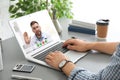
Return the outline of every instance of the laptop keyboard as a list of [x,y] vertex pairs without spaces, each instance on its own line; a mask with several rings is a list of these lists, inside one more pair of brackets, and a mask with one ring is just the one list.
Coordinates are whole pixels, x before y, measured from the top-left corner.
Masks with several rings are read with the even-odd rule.
[[58,45],[54,46],[51,48],[36,56],[33,58],[40,60],[45,61],[45,56],[49,54],[49,52],[60,51],[64,53],[68,51],[68,49],[63,47],[62,48],[63,42],[59,43]]

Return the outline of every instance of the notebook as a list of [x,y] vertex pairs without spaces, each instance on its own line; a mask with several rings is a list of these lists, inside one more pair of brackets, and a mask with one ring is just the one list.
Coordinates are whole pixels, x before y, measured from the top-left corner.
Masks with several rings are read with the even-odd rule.
[[[64,41],[65,40],[61,40],[55,27],[49,14],[47,10],[42,10],[31,14],[20,17],[9,21],[10,26],[13,31],[18,42],[20,47],[21,48],[26,59],[30,61],[38,63],[45,66],[50,67],[45,61],[45,59],[44,61],[46,55],[51,51],[57,50],[55,49],[58,48],[63,51],[66,56],[74,63],[78,61],[80,58],[84,57],[87,53],[88,52],[84,53],[75,51],[68,50],[64,48],[63,50],[62,45]],[[43,39],[38,38],[38,37],[36,38],[35,32],[35,28],[31,28],[31,22],[35,22],[34,21],[38,22],[37,26],[38,24],[41,30],[42,38]],[[25,41],[24,33],[27,33],[29,39],[27,43],[27,41]],[[36,31],[37,33],[37,30]],[[40,40],[37,40],[38,39]]]

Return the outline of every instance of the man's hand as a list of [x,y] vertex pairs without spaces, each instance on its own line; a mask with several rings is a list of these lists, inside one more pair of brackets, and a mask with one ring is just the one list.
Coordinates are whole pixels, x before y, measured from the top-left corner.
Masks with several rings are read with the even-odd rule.
[[56,52],[50,52],[46,57],[45,61],[51,66],[56,69],[59,69],[58,64],[59,66],[59,63],[63,60],[67,60],[67,58],[63,53],[59,51],[54,51]]
[[87,47],[88,42],[84,41],[85,40],[75,39],[68,39],[68,40],[64,42],[63,47],[66,47],[71,50],[82,51],[87,51],[88,50]]
[[[56,52],[52,52],[47,55],[45,60],[48,64],[54,68],[59,70],[59,67],[58,67],[61,61],[65,60],[69,60],[68,59],[63,53],[59,51],[54,51]],[[66,64],[67,65],[63,67],[62,70],[67,76],[69,76],[71,71],[75,68],[75,64],[71,62],[70,62]]]
[[26,32],[24,32],[23,37],[24,35],[24,39],[26,44],[30,44],[31,38],[32,37],[28,37],[28,33]]

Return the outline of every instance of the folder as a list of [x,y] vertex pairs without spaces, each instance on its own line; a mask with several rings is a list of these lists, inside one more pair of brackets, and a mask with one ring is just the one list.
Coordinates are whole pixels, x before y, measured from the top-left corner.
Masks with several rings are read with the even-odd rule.
[[93,35],[95,35],[95,29],[90,29],[79,26],[74,25],[70,24],[69,23],[68,30],[69,31],[76,32],[88,34]]

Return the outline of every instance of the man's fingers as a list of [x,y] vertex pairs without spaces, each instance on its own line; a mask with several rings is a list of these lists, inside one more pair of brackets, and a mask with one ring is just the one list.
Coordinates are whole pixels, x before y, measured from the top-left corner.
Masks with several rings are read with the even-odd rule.
[[24,32],[24,36],[28,36],[27,32]]
[[72,45],[68,45],[67,48],[71,50],[75,50],[76,47]]
[[45,60],[48,64],[51,63],[51,59],[50,61],[47,57]]
[[73,39],[69,39],[65,41],[63,45],[63,47],[66,47],[72,43],[73,43]]
[[52,59],[54,55],[53,51],[52,53],[51,51],[46,57],[46,59]]

